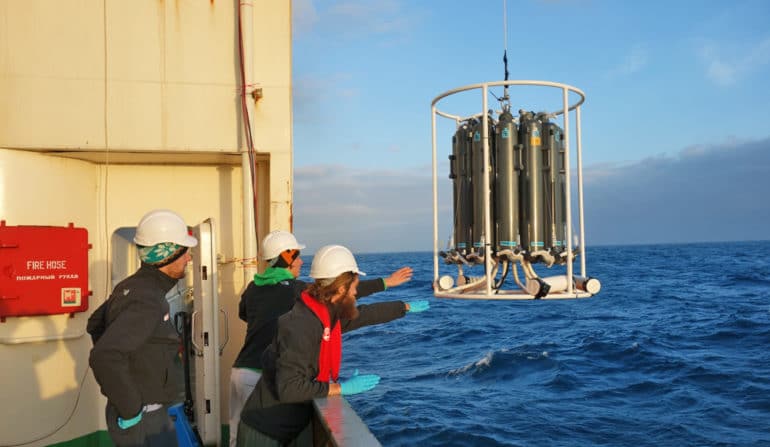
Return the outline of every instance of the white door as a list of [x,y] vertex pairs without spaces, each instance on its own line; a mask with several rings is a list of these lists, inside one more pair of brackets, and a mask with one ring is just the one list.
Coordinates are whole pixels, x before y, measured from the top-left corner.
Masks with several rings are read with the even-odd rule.
[[195,354],[194,361],[194,369],[195,373],[194,384],[195,422],[204,445],[219,445],[221,437],[219,386],[219,359],[221,351],[219,344],[219,315],[217,265],[216,258],[213,221],[209,218],[193,228],[193,234],[199,241],[198,245],[192,249],[193,263],[193,292],[192,341]]

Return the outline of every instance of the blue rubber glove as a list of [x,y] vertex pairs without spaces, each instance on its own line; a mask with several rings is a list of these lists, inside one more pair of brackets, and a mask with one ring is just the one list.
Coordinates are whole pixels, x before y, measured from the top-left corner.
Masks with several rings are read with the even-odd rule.
[[409,305],[409,309],[407,312],[415,313],[420,312],[427,310],[430,306],[428,300],[417,300],[415,301],[410,301],[406,303]]
[[352,377],[344,381],[340,382],[341,395],[351,395],[361,393],[372,389],[380,382],[380,376],[372,374],[358,375],[358,369],[356,369]]
[[129,428],[137,424],[141,421],[143,411],[139,410],[141,411],[134,417],[130,419],[125,420],[120,417],[117,418],[117,423],[120,428],[124,430]]

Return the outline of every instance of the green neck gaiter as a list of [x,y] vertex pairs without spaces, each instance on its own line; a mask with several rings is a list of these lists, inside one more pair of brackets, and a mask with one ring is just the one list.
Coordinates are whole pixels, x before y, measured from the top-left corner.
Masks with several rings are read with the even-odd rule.
[[294,279],[293,274],[288,269],[275,267],[271,267],[266,269],[263,273],[254,275],[254,282],[257,286],[274,285],[282,281],[287,280]]

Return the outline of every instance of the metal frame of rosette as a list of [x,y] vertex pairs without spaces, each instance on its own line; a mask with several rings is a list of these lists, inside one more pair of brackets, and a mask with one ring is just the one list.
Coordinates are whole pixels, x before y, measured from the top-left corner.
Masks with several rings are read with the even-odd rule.
[[[522,80],[507,80],[473,84],[447,91],[434,98],[431,104],[433,199],[433,288],[435,297],[470,299],[553,299],[586,298],[598,293],[601,287],[598,279],[589,277],[586,270],[581,133],[581,106],[585,100],[585,95],[580,89],[564,84],[546,81]],[[561,117],[560,155],[563,151],[563,205],[566,224],[563,238],[558,241],[558,253],[553,256],[546,251],[537,249],[534,242],[515,250],[496,250],[491,242],[494,238],[492,204],[491,173],[496,172],[490,162],[490,118],[491,111],[488,102],[490,87],[503,87],[505,91],[498,116],[511,108],[503,102],[508,100],[508,88],[515,87],[519,93],[524,89],[548,88],[561,90],[561,108],[554,112],[537,114],[551,126],[550,118]],[[438,213],[439,207],[437,145],[437,116],[455,121],[456,130],[472,121],[484,131],[476,132],[474,140],[483,151],[483,155],[476,154],[476,161],[483,159],[483,171],[478,165],[476,173],[481,172],[472,188],[476,188],[480,179],[483,192],[474,197],[482,197],[481,203],[473,203],[476,215],[481,217],[482,225],[474,221],[477,238],[474,244],[461,245],[469,249],[457,249],[454,245],[445,251],[439,249]],[[481,113],[464,116],[450,114],[438,109],[439,104],[444,98],[472,91],[481,92]],[[572,239],[573,235],[570,156],[572,132],[570,126],[571,113],[575,120],[577,189],[579,225],[578,232],[580,247],[573,247]],[[555,264],[565,264],[567,274],[539,277],[532,264],[544,263],[549,267]],[[446,275],[440,276],[440,257],[447,264],[457,264],[457,276]],[[463,270],[474,265],[484,265],[484,276],[466,276]],[[505,276],[511,271],[519,289],[503,289]],[[577,255],[580,262],[579,275],[574,273],[573,261]],[[577,94],[577,100],[570,105],[570,93]],[[518,266],[526,279],[522,282],[518,275]],[[453,212],[458,213],[456,197],[455,193]],[[520,125],[524,115],[513,119]],[[517,209],[515,219],[525,210]],[[497,275],[502,278],[496,283]],[[450,178],[453,169],[450,165]],[[538,148],[531,153],[536,154]]]

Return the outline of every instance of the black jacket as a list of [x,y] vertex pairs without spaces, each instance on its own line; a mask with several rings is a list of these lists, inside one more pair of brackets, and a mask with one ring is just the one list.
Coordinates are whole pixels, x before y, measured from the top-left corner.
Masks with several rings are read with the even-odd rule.
[[[241,414],[241,422],[281,442],[289,442],[310,422],[312,414],[312,399],[328,396],[329,383],[315,381],[318,372],[319,352],[324,329],[322,324],[313,312],[300,300],[294,306],[291,311],[279,318],[277,335],[263,355],[263,374],[246,403]],[[340,320],[342,332],[347,332],[365,326],[387,322],[405,316],[405,304],[401,301],[391,301],[359,306],[360,316],[354,320]]]
[[173,325],[165,295],[176,285],[177,281],[153,267],[143,264],[139,270],[118,284],[107,301],[94,311],[88,321],[87,330],[94,340],[94,346],[90,352],[89,363],[102,392],[116,409],[122,418],[130,418],[136,415],[145,404],[176,402],[180,382],[179,367],[174,364],[179,348],[179,337]]
[[[300,297],[302,291],[309,285],[301,280],[293,279],[280,282],[274,285],[267,285],[257,286],[252,280],[242,295],[239,305],[239,318],[247,323],[247,329],[244,344],[232,367],[262,369],[261,355],[267,346],[271,343],[277,331],[278,318],[289,311]],[[385,290],[384,281],[378,278],[359,282],[357,299],[378,292]]]

